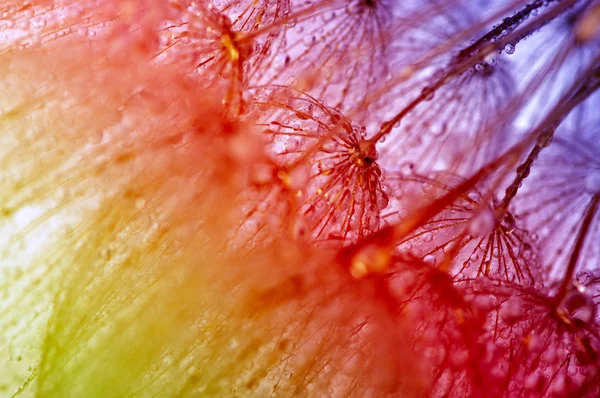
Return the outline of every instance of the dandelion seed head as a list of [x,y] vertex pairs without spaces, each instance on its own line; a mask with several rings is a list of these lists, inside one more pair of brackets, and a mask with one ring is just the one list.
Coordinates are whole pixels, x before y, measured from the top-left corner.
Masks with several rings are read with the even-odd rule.
[[0,394],[62,396],[297,396],[356,397],[599,396],[598,246],[597,115],[598,1],[518,1],[260,0],[163,1],[5,0],[0,7],[0,119],[0,237],[0,335],[8,353],[0,358]]
[[357,143],[356,148],[351,149],[352,155],[355,161],[358,166],[363,166],[367,167],[372,165],[378,158],[378,154],[376,149],[375,144],[368,140],[362,140]]

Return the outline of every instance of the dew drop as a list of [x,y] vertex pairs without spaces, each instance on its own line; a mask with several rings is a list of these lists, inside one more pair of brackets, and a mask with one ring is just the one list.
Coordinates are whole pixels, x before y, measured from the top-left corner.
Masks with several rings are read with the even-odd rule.
[[402,174],[402,175],[407,176],[414,174],[415,168],[415,167],[414,163],[410,162],[406,162],[401,165],[400,170]]
[[430,132],[434,137],[438,137],[442,136],[446,134],[447,128],[448,126],[446,122],[437,122],[430,125]]
[[508,55],[514,54],[514,53],[516,49],[515,45],[511,43],[510,43],[506,45],[504,49],[506,54],[510,54]]
[[323,18],[322,16],[324,22],[328,22],[334,19],[336,15],[335,11],[327,11],[323,14]]
[[346,7],[346,12],[351,15],[356,14],[357,14],[361,11],[362,7],[362,4],[358,1],[351,1]]
[[378,210],[383,210],[388,207],[389,203],[389,198],[387,194],[383,191],[378,191],[377,200],[377,206]]
[[507,280],[510,282],[515,282],[516,278],[516,274],[514,272],[510,271],[507,274]]
[[308,46],[310,46],[317,41],[316,36],[312,35],[313,36],[308,35],[310,36],[305,36],[303,39],[304,44]]
[[424,257],[423,260],[425,263],[431,266],[436,266],[437,264],[437,258],[433,255],[429,254]]
[[297,19],[291,19],[291,20],[285,23],[284,26],[292,28],[296,26],[298,21]]
[[502,218],[500,224],[502,228],[505,232],[506,234],[510,234],[514,231],[516,227],[516,223],[514,217],[510,212],[506,212]]
[[423,240],[426,242],[431,242],[433,239],[433,234],[431,232],[427,232],[423,234]]
[[576,325],[581,326],[589,324],[595,318],[595,304],[590,296],[586,294],[584,288],[580,287],[579,289],[572,289],[560,304],[557,310],[560,315],[565,317]]
[[533,257],[533,250],[530,244],[526,243],[524,243],[522,247],[521,254],[522,258],[527,261],[532,259]]
[[578,283],[585,286],[586,285],[589,283],[592,277],[592,275],[590,272],[586,271],[581,271],[583,272],[579,272],[576,277]]

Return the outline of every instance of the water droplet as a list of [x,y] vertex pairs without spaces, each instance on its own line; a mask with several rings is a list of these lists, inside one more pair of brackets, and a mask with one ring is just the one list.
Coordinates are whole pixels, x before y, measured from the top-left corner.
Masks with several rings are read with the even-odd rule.
[[401,165],[400,170],[403,176],[409,176],[413,174],[415,170],[415,166],[414,163],[410,162],[406,162]]
[[429,129],[432,136],[437,137],[439,137],[445,135],[447,130],[447,123],[445,122],[437,122],[431,124]]
[[328,22],[334,19],[336,15],[335,11],[327,11],[323,14],[323,18],[322,16],[324,22]]
[[504,49],[506,54],[510,54],[508,55],[514,54],[514,53],[516,49],[515,45],[511,43],[510,43],[506,45]]
[[588,284],[593,276],[592,275],[590,272],[586,271],[581,271],[583,272],[579,272],[576,277],[578,283],[584,286]]
[[363,6],[361,2],[359,1],[350,1],[350,2],[346,7],[346,12],[351,15],[356,14],[357,14],[362,10]]
[[500,224],[502,228],[506,234],[510,234],[514,231],[516,227],[516,223],[514,218],[512,214],[510,212],[506,212],[503,216],[501,221]]
[[431,232],[427,232],[422,235],[425,242],[431,242],[433,239],[433,234]]
[[432,266],[436,266],[437,264],[437,258],[433,255],[429,254],[424,257],[423,260],[427,265]]
[[298,21],[297,19],[292,19],[290,20],[284,24],[284,26],[292,28],[296,26]]
[[524,243],[522,247],[521,254],[522,259],[527,261],[532,259],[533,257],[533,250],[530,244],[526,243]]
[[304,44],[308,46],[310,46],[317,41],[316,38],[316,36],[312,35],[313,36],[308,35],[310,36],[305,36],[303,39]]
[[584,288],[580,286],[579,289],[574,288],[570,291],[559,305],[557,311],[561,317],[563,317],[567,322],[571,322],[577,326],[583,326],[594,320],[596,309],[595,304],[590,296],[586,293]]
[[377,198],[377,206],[378,210],[384,210],[389,204],[389,198],[387,194],[383,191],[378,191]]

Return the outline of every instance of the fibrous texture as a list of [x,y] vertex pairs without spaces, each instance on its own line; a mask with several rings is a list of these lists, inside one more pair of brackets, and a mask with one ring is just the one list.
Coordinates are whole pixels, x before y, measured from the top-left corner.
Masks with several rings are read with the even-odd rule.
[[600,6],[599,0],[407,0],[4,0],[0,5],[0,392],[1,397],[333,397],[598,397],[600,393]]

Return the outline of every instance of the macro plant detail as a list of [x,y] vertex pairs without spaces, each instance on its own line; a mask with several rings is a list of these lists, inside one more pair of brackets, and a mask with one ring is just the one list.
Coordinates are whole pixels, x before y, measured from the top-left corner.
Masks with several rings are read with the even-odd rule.
[[257,125],[265,128],[263,133],[272,146],[269,151],[274,155],[273,161],[285,170],[284,181],[294,192],[297,204],[292,210],[300,216],[317,241],[351,241],[377,229],[379,221],[379,211],[387,207],[389,199],[380,181],[382,173],[377,163],[378,154],[373,143],[366,139],[364,127],[352,123],[338,111],[318,102],[314,97],[277,86],[256,90],[257,99],[254,104],[258,109]]
[[0,397],[596,397],[600,395],[600,4],[599,0],[322,0],[7,0],[0,4],[0,244]]

